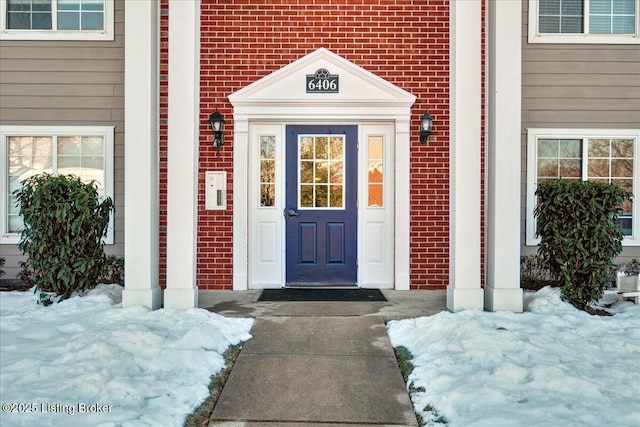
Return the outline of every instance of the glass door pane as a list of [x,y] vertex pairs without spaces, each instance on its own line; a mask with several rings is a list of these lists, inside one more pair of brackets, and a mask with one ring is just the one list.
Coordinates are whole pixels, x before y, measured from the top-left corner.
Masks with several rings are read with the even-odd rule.
[[298,142],[298,174],[299,208],[316,209],[344,209],[344,161],[345,139],[344,135],[300,135]]

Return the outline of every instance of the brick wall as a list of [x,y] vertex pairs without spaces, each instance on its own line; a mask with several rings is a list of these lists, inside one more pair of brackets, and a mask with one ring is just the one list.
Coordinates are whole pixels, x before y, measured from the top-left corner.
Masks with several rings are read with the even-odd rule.
[[166,247],[167,237],[166,233],[167,229],[167,123],[168,113],[167,109],[168,87],[168,0],[160,0],[160,59],[159,88],[160,92],[159,101],[159,180],[159,252],[159,277],[160,285],[164,286],[166,282]]
[[[233,136],[232,108],[227,99],[228,95],[319,48],[324,47],[417,96],[412,112],[411,173],[411,280],[414,289],[444,288],[448,282],[449,243],[449,153],[448,149],[449,133],[449,12],[447,0],[202,0],[200,132],[201,136],[198,211],[199,217],[197,284],[202,289],[230,289],[232,282],[233,201],[230,193],[227,211],[204,211],[204,170],[229,170],[228,188],[232,188]],[[162,0],[161,44],[161,193],[161,280],[165,279],[166,229],[166,116],[167,0]],[[218,156],[211,144],[212,133],[206,119],[216,107],[225,117],[225,145]],[[426,146],[418,142],[419,119],[427,108],[434,119],[434,132]]]

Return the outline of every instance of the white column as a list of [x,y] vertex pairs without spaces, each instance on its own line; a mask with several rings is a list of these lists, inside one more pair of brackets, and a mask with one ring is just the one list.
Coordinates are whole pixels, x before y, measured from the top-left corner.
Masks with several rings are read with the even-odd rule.
[[487,309],[493,311],[502,310],[523,312],[523,294],[520,285],[520,218],[521,156],[521,2],[490,0],[488,4],[488,68],[489,72],[488,91],[488,128],[486,213],[487,231],[485,305]]
[[410,122],[407,120],[396,120],[395,183],[395,251],[395,290],[410,290],[410,285],[410,169]]
[[167,222],[167,281],[164,296],[164,307],[181,309],[197,307],[196,267],[198,150],[199,142],[199,93],[200,1],[169,0],[168,81],[168,155]]
[[249,135],[248,137],[249,126],[247,116],[234,115],[234,163],[233,198],[234,202],[233,229],[233,290],[248,290],[248,222],[249,218],[248,209],[248,186],[250,181],[249,176],[248,164],[249,154]]
[[125,210],[124,217],[125,239],[125,287],[122,298],[124,307],[140,305],[155,309],[161,307],[161,290],[158,283],[158,110],[158,7],[155,1],[125,2],[125,168],[124,172],[125,186]]
[[480,171],[481,159],[481,1],[450,1],[450,10],[450,155],[450,282],[447,288],[447,308],[454,312],[466,309],[483,309],[483,294],[480,271],[481,263],[481,231],[480,227],[481,213],[481,175]]

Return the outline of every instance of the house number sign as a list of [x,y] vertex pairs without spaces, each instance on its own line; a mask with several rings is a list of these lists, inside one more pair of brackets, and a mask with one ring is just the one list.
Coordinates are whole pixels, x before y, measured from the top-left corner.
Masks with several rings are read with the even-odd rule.
[[339,75],[331,75],[327,69],[320,68],[312,75],[306,75],[306,93],[339,93]]

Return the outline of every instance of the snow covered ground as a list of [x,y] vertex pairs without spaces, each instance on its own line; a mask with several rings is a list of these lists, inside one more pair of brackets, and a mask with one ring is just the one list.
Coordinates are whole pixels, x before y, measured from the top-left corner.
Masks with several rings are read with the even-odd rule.
[[[248,339],[252,320],[226,318],[201,310],[176,311],[121,307],[121,287],[102,285],[83,298],[76,297],[48,307],[36,304],[36,296],[30,292],[0,293],[0,426],[181,426],[185,417],[208,395],[209,377],[224,367],[221,354],[230,345]],[[558,290],[546,288],[536,293],[525,293],[525,314],[467,311],[454,314],[445,312],[429,317],[390,322],[388,328],[393,345],[405,345],[414,355],[415,369],[410,379],[414,388],[425,388],[413,396],[415,408],[428,420],[436,418],[423,408],[430,404],[449,420],[449,427],[554,426],[640,426],[640,304],[615,303],[612,317],[590,316],[561,301]]]
[[208,396],[209,377],[224,368],[223,354],[228,346],[248,339],[252,320],[226,318],[204,310],[193,309],[185,311],[165,310],[151,311],[141,307],[121,309],[121,287],[114,285],[101,285],[84,297],[75,297],[49,307],[38,306],[34,292],[0,292],[0,400],[2,404],[0,426],[83,426],[181,426],[187,415]]
[[415,368],[409,380],[413,387],[424,390],[413,395],[414,407],[429,421],[436,421],[435,413],[423,409],[429,405],[448,420],[450,427],[491,426],[581,426],[640,426],[640,305],[624,302],[614,304],[610,310],[616,314],[611,317],[591,316],[562,301],[558,289],[545,288],[535,293],[525,293],[525,313],[466,311],[454,314],[445,312],[429,317],[390,322],[387,327],[393,346],[405,346],[413,355]]

